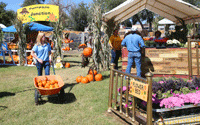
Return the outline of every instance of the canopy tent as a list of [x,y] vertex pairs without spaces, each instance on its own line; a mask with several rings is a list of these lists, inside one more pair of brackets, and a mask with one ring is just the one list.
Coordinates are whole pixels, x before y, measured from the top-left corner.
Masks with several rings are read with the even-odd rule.
[[[53,27],[46,26],[35,22],[30,22],[32,23],[28,23],[29,25],[30,30],[33,31],[52,31],[53,29]],[[1,30],[4,32],[16,32],[15,26],[13,25],[11,26],[10,26]]]
[[116,22],[117,21],[122,22],[127,19],[131,17],[144,9],[150,10],[151,11],[176,23],[177,25],[179,22],[177,18],[182,18],[185,22],[186,24],[196,22],[200,22],[200,8],[198,8],[195,6],[181,0],[128,0],[126,1],[115,8],[104,14],[103,15],[104,19],[106,20],[110,19],[114,17]]
[[174,22],[172,22],[172,21],[165,18],[161,20],[157,23],[163,25],[170,24],[174,24]]
[[0,28],[2,29],[7,27],[3,24],[0,24]]

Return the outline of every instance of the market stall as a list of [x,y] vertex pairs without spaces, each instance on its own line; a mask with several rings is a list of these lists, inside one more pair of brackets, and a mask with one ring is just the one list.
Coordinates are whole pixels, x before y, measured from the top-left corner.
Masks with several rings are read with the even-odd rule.
[[[38,32],[42,31],[45,32],[52,31],[53,29],[53,27],[45,26],[45,25],[34,22],[30,22],[32,23],[28,23],[30,32],[29,31],[26,35],[26,40],[27,48],[26,52],[27,60],[25,60],[26,64],[28,65],[32,65],[33,63],[33,59],[30,55],[31,50],[35,43],[38,33]],[[4,32],[15,33],[15,39],[8,43],[8,49],[11,50],[12,54],[11,56],[13,57],[14,56],[18,57],[17,51],[18,47],[17,43],[18,39],[18,35],[16,34],[16,30],[14,25],[10,26],[1,30]],[[11,58],[8,58],[8,61],[7,59],[6,64],[13,64],[13,61],[12,63]],[[16,58],[15,63],[16,64],[18,64],[19,60],[19,58]],[[4,57],[3,59],[5,59]]]
[[[144,38],[146,46],[149,44],[147,49],[146,47],[144,53],[142,56],[142,72],[143,76],[149,71],[153,73],[154,75],[166,77],[166,76],[187,77],[189,68],[193,70],[193,75],[197,75],[195,71],[198,71],[198,64],[195,58],[199,61],[199,55],[194,52],[199,51],[198,47],[194,48],[195,46],[192,47],[191,51],[188,55],[188,50],[187,45],[183,46],[178,43],[186,43],[188,39],[170,39],[168,38],[153,40],[153,38]],[[188,101],[184,107],[184,102],[180,105],[175,105],[182,101],[174,98],[179,98],[179,93],[182,97],[185,96],[198,94],[199,90],[197,83],[199,84],[199,82],[195,83],[195,78],[191,81],[184,82],[183,79],[179,84],[179,80],[173,81],[167,81],[165,80],[150,84],[152,87],[153,92],[147,94],[153,94],[152,101],[158,101],[155,99],[161,99],[164,103],[158,102],[158,108],[153,107],[153,112],[160,114],[156,122],[156,116],[153,116],[153,121],[152,119],[148,120],[144,119],[149,124],[153,124],[152,121],[156,124],[186,124],[199,123],[200,121],[199,119],[200,115],[198,110],[197,112],[195,106],[199,106],[199,102],[195,103]],[[176,24],[180,24],[183,26],[190,23],[200,22],[200,9],[195,6],[180,0],[128,0],[103,15],[104,21],[113,20],[117,22],[122,22],[136,14],[144,9],[147,9],[158,14],[163,17],[167,18]],[[128,83],[131,84],[128,80],[126,82],[127,84],[123,94],[126,99],[120,99],[120,101],[117,100],[117,96],[115,96],[115,102],[114,111],[118,111],[117,104],[122,101],[125,101],[125,108],[130,106],[128,102],[133,98],[132,104],[136,96],[130,96],[131,91],[137,92],[140,94],[145,93],[132,88],[128,89]],[[126,70],[128,58],[128,52],[126,48],[122,49],[122,71]],[[122,113],[121,109],[119,115],[125,119],[131,117],[128,110]],[[110,86],[109,90],[113,89],[113,85],[114,79],[116,79],[120,76],[116,75],[116,78],[113,78],[115,73],[111,74],[110,82],[111,86]],[[137,82],[140,81],[136,78],[129,80],[133,80],[137,79],[134,86],[143,89]],[[134,66],[131,70],[131,74],[136,74],[136,69]],[[188,111],[196,115],[195,116],[190,114],[184,113],[184,111]],[[167,113],[173,113],[170,117],[166,116]],[[167,92],[173,98],[168,98]],[[110,98],[112,98],[112,92],[110,92]],[[144,101],[144,102],[148,105],[149,101]],[[189,56],[191,58],[189,63],[188,60]],[[188,66],[192,63],[193,67]],[[115,94],[117,89],[117,85],[116,84]],[[123,113],[127,114],[123,117]],[[116,69],[112,71],[117,72]],[[149,107],[144,106],[145,109]],[[164,113],[165,116],[160,115]],[[130,120],[135,121],[133,118]],[[171,106],[165,106],[169,104]],[[147,115],[147,119],[150,114]],[[155,90],[156,86],[158,88]],[[121,97],[122,92],[120,92]],[[109,108],[113,107],[111,105]],[[173,114],[178,112],[178,114]],[[118,80],[115,81],[118,83]],[[122,80],[123,85],[123,77]],[[189,90],[186,92],[185,90]],[[199,100],[199,98],[195,100]],[[183,36],[186,37],[187,35]],[[195,120],[192,119],[195,118]]]

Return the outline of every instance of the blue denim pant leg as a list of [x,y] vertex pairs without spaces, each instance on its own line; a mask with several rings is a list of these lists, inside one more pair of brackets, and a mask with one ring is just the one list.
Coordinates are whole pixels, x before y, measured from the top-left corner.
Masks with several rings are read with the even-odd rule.
[[46,61],[42,64],[44,65],[45,75],[50,75],[50,65],[49,61]]
[[37,61],[36,65],[38,73],[38,76],[42,76],[43,64],[42,64],[38,62]]
[[139,52],[129,52],[128,57],[128,63],[126,71],[126,73],[131,73],[131,68],[133,64],[133,61],[135,61],[137,73],[137,76],[141,77],[141,53]]
[[115,65],[115,69],[118,69],[118,62],[119,58],[121,55],[121,50],[111,50],[111,55],[112,55],[111,59],[111,63],[114,63]]
[[50,75],[50,65],[49,61],[46,61],[42,63],[42,64],[38,62],[37,61],[36,67],[37,65],[38,76],[42,76],[43,67],[45,71],[45,75]]
[[139,77],[141,77],[141,53],[140,52],[136,54],[135,61],[137,73],[138,78]]

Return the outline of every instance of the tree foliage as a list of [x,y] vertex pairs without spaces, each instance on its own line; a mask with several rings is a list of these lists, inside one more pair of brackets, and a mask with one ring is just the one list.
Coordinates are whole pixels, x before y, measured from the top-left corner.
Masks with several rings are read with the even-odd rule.
[[70,13],[70,17],[72,28],[77,31],[84,31],[84,28],[88,26],[88,21],[89,15],[88,17],[89,13],[89,7],[84,3],[82,2],[77,5],[79,6],[73,5],[75,6],[71,7]]
[[4,24],[6,26],[11,26],[12,24],[12,18],[13,20],[16,16],[16,13],[15,12],[11,10],[7,10],[5,9],[7,5],[8,4],[6,4],[2,2],[0,2],[0,23]]
[[29,5],[42,4],[46,1],[44,0],[24,0],[23,5],[22,3],[21,7],[29,6]]
[[182,0],[189,3],[198,7],[200,7],[200,1],[198,0]]

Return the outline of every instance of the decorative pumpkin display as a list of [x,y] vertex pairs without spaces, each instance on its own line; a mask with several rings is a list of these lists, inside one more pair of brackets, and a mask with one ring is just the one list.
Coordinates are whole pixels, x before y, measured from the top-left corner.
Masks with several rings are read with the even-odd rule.
[[87,77],[89,81],[93,81],[93,75],[89,74],[85,77]]
[[70,68],[70,63],[66,63],[65,66],[66,68]]
[[92,48],[88,47],[83,50],[83,55],[86,57],[90,57],[92,54]]
[[82,76],[77,76],[76,81],[78,83],[80,83],[82,79]]
[[82,77],[81,82],[81,83],[85,84],[89,82],[88,78],[86,77]]
[[59,87],[58,82],[59,81],[52,79],[54,80],[50,80],[46,77],[42,80],[38,80],[36,81],[36,85],[40,88],[46,88],[50,89],[57,88]]
[[63,42],[67,43],[70,43],[70,39],[67,39]]
[[104,77],[100,74],[96,74],[98,75],[95,75],[95,80],[97,81],[101,81],[103,78]]
[[68,46],[64,49],[67,51],[71,50],[70,49],[70,47]]
[[97,73],[96,69],[95,71],[94,69],[92,73],[92,69],[91,71],[90,69],[89,74],[93,75],[93,72],[95,76]]
[[86,47],[86,44],[82,43],[84,44],[80,44],[79,47]]

